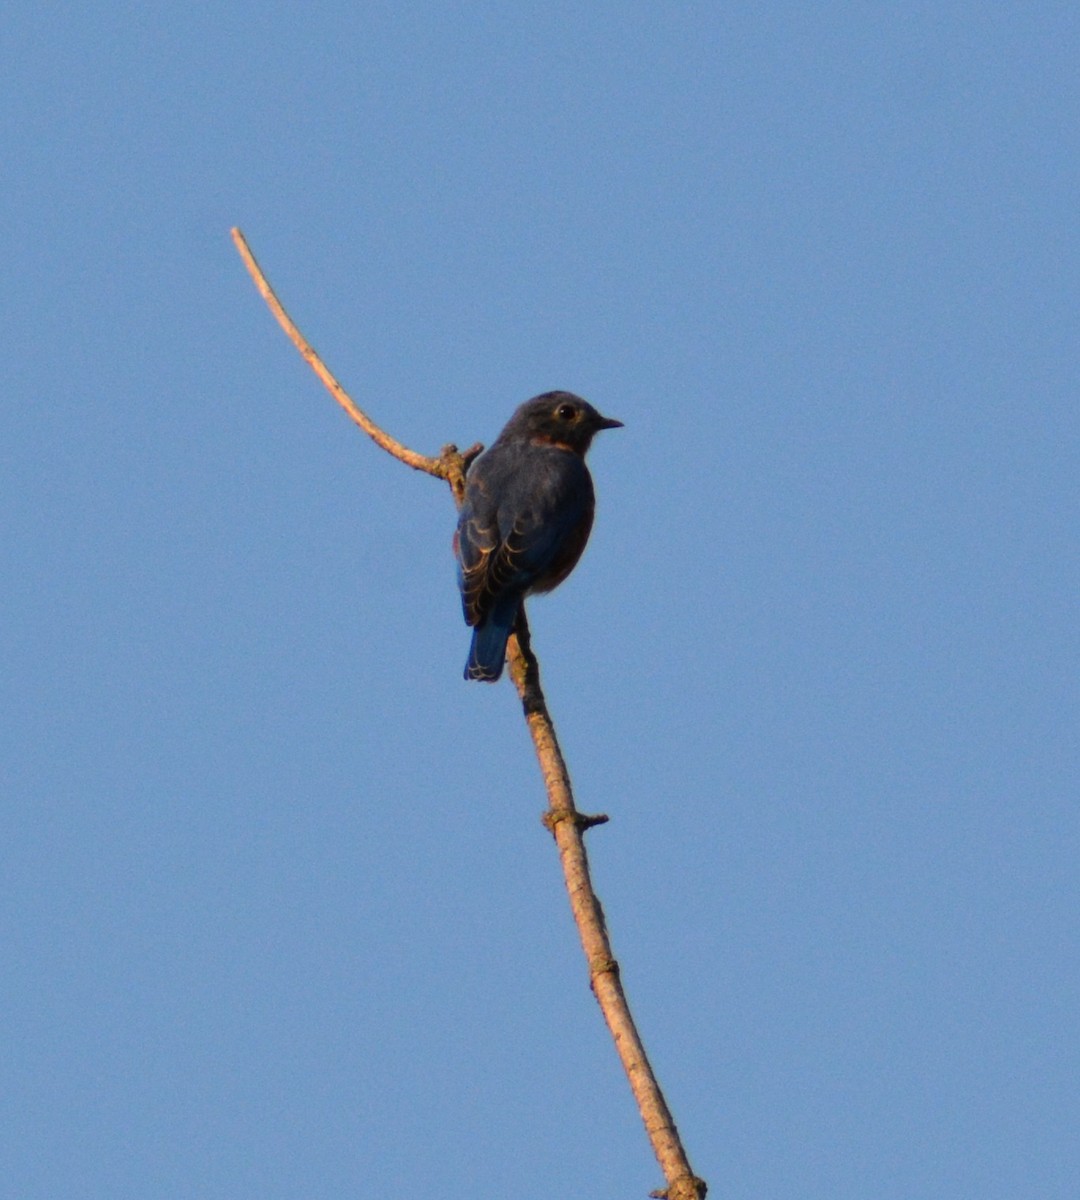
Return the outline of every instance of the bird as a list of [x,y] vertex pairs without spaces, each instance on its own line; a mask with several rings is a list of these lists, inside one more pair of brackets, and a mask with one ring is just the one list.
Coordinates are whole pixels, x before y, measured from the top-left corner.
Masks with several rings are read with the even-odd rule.
[[473,462],[466,477],[463,501],[453,541],[464,616],[473,633],[464,679],[497,682],[503,671],[507,643],[526,595],[549,591],[565,580],[579,560],[591,531],[596,504],[593,483],[584,458],[597,432],[622,427],[623,422],[603,416],[582,398],[567,391],[548,391],[519,406],[490,448]]

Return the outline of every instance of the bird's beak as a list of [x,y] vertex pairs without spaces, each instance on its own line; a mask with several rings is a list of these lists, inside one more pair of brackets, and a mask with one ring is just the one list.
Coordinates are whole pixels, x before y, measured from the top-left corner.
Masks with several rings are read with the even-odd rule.
[[611,429],[624,427],[624,423],[614,418],[602,417],[597,422],[597,430]]

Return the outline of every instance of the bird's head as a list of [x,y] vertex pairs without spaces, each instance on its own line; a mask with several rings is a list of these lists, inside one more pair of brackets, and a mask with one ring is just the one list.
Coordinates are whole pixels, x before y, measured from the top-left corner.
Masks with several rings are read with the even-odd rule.
[[557,445],[582,455],[586,453],[596,433],[602,430],[623,427],[621,421],[603,416],[591,405],[579,396],[563,391],[552,391],[535,397],[519,406],[499,438],[520,438]]

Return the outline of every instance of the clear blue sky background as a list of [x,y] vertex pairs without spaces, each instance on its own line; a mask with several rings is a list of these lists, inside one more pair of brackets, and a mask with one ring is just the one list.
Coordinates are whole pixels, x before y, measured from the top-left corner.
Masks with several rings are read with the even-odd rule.
[[517,402],[554,386],[578,391],[627,424],[593,449],[600,508],[592,545],[571,582],[531,608],[538,651],[583,808],[614,818],[589,836],[595,870],[631,998],[694,1163],[719,1198],[1073,1200],[1080,1191],[1080,1032],[1077,616],[1080,12],[1074,4],[401,4],[13,5],[0,28],[3,141],[2,732],[0,1191],[19,1200],[336,1200],[348,1196],[641,1196],[662,1182],[589,991],[552,844],[538,821],[544,798],[513,690],[461,681],[467,639],[453,582],[449,493],[378,452],[337,409],[268,316],[227,237],[240,224],[302,328],[370,414],[420,451],[493,438]]

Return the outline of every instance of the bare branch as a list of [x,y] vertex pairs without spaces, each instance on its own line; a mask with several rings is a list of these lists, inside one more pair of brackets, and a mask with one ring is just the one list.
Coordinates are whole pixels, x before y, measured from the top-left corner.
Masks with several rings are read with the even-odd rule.
[[[584,842],[585,831],[608,820],[606,815],[590,816],[577,811],[567,769],[540,683],[538,663],[532,651],[527,620],[523,608],[508,646],[511,675],[519,693],[544,780],[549,806],[543,820],[556,841],[574,918],[590,972],[591,987],[597,999],[635,1096],[648,1136],[667,1183],[667,1188],[650,1194],[668,1200],[704,1200],[706,1183],[694,1174],[636,1028],[621,983],[618,963],[613,956],[601,906],[593,888]],[[484,448],[478,443],[462,454],[454,445],[445,446],[438,458],[423,456],[405,447],[373,423],[353,402],[294,324],[263,274],[239,229],[234,228],[231,235],[262,296],[291,340],[343,409],[379,446],[409,466],[448,481],[459,508],[463,498],[465,477],[469,464]]]
[[538,662],[532,651],[528,624],[523,609],[509,645],[511,676],[518,691],[542,773],[550,807],[542,820],[556,841],[573,915],[589,969],[591,985],[633,1092],[651,1144],[669,1187],[662,1193],[669,1200],[703,1200],[708,1186],[694,1173],[636,1027],[621,982],[619,968],[612,951],[601,904],[593,887],[584,840],[585,830],[608,819],[582,815],[575,806],[569,775],[540,683]]
[[234,243],[257,287],[274,316],[305,360],[351,419],[382,448],[408,466],[448,481],[460,505],[464,476],[469,464],[484,448],[478,444],[461,454],[454,445],[444,447],[439,457],[424,456],[408,448],[381,429],[357,406],[295,324],[281,303],[258,263],[239,228],[234,227],[230,232]]

